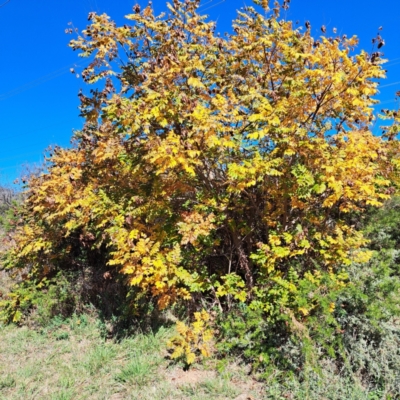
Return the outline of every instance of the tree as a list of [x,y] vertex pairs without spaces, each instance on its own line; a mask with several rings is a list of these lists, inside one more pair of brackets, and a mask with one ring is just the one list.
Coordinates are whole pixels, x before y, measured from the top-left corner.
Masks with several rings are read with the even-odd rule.
[[118,26],[106,15],[90,14],[91,23],[70,46],[92,60],[82,75],[87,84],[98,83],[90,96],[80,94],[82,115],[86,121],[84,129],[73,136],[73,149],[57,149],[48,159],[48,172],[31,178],[28,185],[23,220],[14,238],[16,245],[8,255],[7,266],[15,271],[29,265],[31,270],[26,279],[41,279],[63,269],[78,268],[83,263],[102,266],[122,274],[133,292],[153,298],[161,309],[183,300],[198,304],[200,299],[225,309],[235,302],[247,302],[254,308],[261,308],[269,318],[286,318],[306,321],[309,314],[321,307],[332,310],[332,293],[347,283],[346,265],[367,260],[369,255],[362,248],[366,242],[353,220],[370,207],[379,207],[395,191],[398,169],[398,141],[392,136],[396,125],[388,129],[391,140],[375,136],[371,131],[376,119],[373,112],[379,79],[384,77],[380,53],[355,52],[357,37],[312,38],[309,27],[305,32],[279,17],[279,5],[270,10],[266,1],[261,2],[265,12],[248,6],[233,23],[233,34],[223,38],[215,33],[215,24],[196,12],[199,0],[175,1],[166,15],[155,16],[150,5],[142,10],[137,4],[127,18],[131,25]]
[[13,200],[16,199],[16,193],[11,189],[6,187],[0,186],[0,213],[2,213],[11,207],[12,203]]

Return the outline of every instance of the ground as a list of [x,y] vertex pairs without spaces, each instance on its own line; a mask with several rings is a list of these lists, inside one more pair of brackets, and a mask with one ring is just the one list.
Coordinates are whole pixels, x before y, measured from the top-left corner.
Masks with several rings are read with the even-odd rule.
[[66,321],[55,319],[50,326],[40,329],[33,329],[28,327],[0,326],[0,399],[39,399],[43,400],[92,399],[111,399],[171,400],[188,399],[198,400],[211,399],[262,399],[263,385],[246,374],[246,368],[233,363],[224,369],[219,368],[217,359],[203,365],[196,365],[185,372],[181,366],[171,364],[165,351],[165,342],[171,334],[171,328],[161,328],[158,332],[149,334],[139,334],[119,340],[105,338],[105,327],[100,320],[86,316],[75,316]]

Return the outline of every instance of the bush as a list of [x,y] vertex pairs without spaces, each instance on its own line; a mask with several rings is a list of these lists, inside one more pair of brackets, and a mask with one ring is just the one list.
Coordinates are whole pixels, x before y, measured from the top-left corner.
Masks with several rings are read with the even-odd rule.
[[[191,310],[201,309],[200,302],[225,310],[242,301],[278,321],[283,313],[291,320],[305,325],[318,309],[333,310],[334,297],[347,280],[346,265],[368,259],[368,253],[360,251],[365,242],[363,235],[347,219],[352,212],[363,213],[368,207],[379,206],[389,197],[396,178],[398,140],[385,141],[371,133],[373,96],[377,91],[376,79],[384,76],[379,54],[353,53],[357,38],[322,39],[318,43],[306,32],[293,28],[292,23],[279,19],[279,12],[263,2],[264,10],[248,7],[233,22],[234,34],[223,39],[214,34],[215,25],[197,13],[198,0],[176,1],[169,8],[170,15],[156,17],[150,5],[143,10],[137,5],[128,17],[132,24],[118,27],[105,15],[90,14],[91,22],[83,34],[71,42],[72,48],[95,58],[81,75],[88,84],[105,79],[104,87],[80,97],[82,114],[86,119],[85,128],[73,136],[73,149],[56,149],[49,158],[45,173],[31,176],[26,188],[26,199],[13,240],[15,244],[5,260],[5,267],[14,271],[29,269],[26,278],[36,282],[64,271],[89,270],[123,277],[134,309],[135,298],[152,298],[159,310],[189,301]],[[393,114],[394,124],[387,136],[397,127],[397,114]]]
[[284,316],[280,324],[272,323],[258,310],[253,310],[243,305],[221,316],[217,325],[220,331],[218,349],[223,357],[234,356],[252,364],[255,371],[268,382],[271,398],[279,398],[284,393],[300,398],[318,399],[324,397],[331,399],[354,398],[394,399],[400,392],[400,305],[398,301],[400,294],[400,277],[397,259],[400,240],[398,233],[400,214],[396,211],[399,199],[395,198],[378,211],[370,214],[364,229],[371,240],[370,247],[376,249],[372,258],[368,263],[360,264],[354,263],[348,270],[348,284],[337,293],[333,313],[323,313],[321,309],[309,317],[307,326],[302,325],[300,330],[289,326],[294,322]]
[[89,96],[81,94],[81,112],[86,121],[83,130],[74,134],[72,149],[54,149],[42,174],[32,175],[26,187],[25,198],[12,237],[13,246],[4,259],[5,268],[21,280],[14,290],[2,303],[4,320],[20,320],[34,307],[41,309],[44,320],[56,312],[69,313],[78,303],[77,297],[98,306],[108,317],[117,316],[126,321],[172,307],[187,310],[189,325],[178,321],[173,356],[191,364],[199,354],[210,354],[209,310],[216,306],[221,314],[219,350],[224,354],[239,354],[267,378],[274,370],[304,386],[327,366],[346,382],[357,382],[384,393],[395,393],[398,363],[395,350],[398,284],[397,249],[397,231],[394,225],[389,229],[373,227],[366,229],[374,237],[369,250],[359,222],[373,207],[380,207],[397,190],[399,166],[399,142],[395,137],[399,129],[400,114],[386,110],[381,118],[394,120],[382,138],[372,133],[376,117],[373,113],[379,78],[384,78],[380,53],[355,52],[356,37],[314,38],[280,18],[278,8],[270,10],[266,1],[261,2],[264,9],[247,7],[232,24],[235,34],[222,38],[215,34],[215,24],[198,14],[198,0],[174,1],[169,7],[169,15],[155,16],[150,5],[142,10],[138,4],[127,18],[131,24],[118,27],[105,15],[90,14],[90,24],[80,37],[71,41],[71,47],[93,60],[81,75],[88,84],[97,83]]
[[70,316],[74,313],[76,306],[76,299],[74,294],[71,290],[71,278],[68,279],[59,273],[56,277],[49,279],[45,278],[38,282],[30,280],[23,281],[15,285],[9,297],[0,301],[0,307],[3,307],[0,316],[3,320],[17,323],[21,323],[24,317],[30,317],[30,321],[40,326],[44,326],[48,325],[53,317],[60,316],[65,318]]
[[400,391],[400,313],[398,300],[400,284],[400,278],[391,274],[377,254],[368,266],[353,265],[349,272],[352,284],[343,289],[337,300],[333,320],[328,316],[320,313],[312,318],[306,326],[302,325],[300,330],[290,325],[290,320],[272,323],[258,310],[252,310],[247,306],[243,306],[221,316],[217,324],[220,333],[217,346],[220,357],[234,357],[252,365],[252,371],[269,384],[272,398],[280,398],[277,393],[295,393],[295,398],[303,398],[318,399],[324,396],[330,399],[342,399],[346,392],[350,398],[364,399],[369,394],[376,394],[377,398],[394,398]]

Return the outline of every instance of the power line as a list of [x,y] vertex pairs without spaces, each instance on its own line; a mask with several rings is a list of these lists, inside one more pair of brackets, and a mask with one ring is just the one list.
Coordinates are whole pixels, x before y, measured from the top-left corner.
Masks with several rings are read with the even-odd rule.
[[[43,139],[45,140],[42,142],[35,142],[35,145],[40,145],[42,150],[40,151],[44,151],[47,147],[53,146],[57,146],[58,144],[56,143],[61,143],[65,141],[47,140]],[[16,149],[14,149],[19,151],[21,151],[19,150],[31,148],[33,147],[33,143],[29,145],[23,146]],[[12,151],[12,149],[5,149],[8,153]],[[1,162],[1,157],[0,160]]]
[[6,4],[10,2],[10,0],[6,0],[3,4],[0,5],[0,9],[1,8],[6,5]]
[[17,165],[11,166],[2,168],[1,166],[0,169],[0,173],[1,171],[17,168],[22,166],[19,164]]
[[[47,151],[49,151],[49,148],[52,147],[60,146],[64,148],[68,148],[68,144],[62,144],[63,140],[59,141],[55,139],[49,138],[48,139],[44,138],[42,142],[35,142],[34,144],[40,146],[40,150],[38,150],[34,152],[29,153],[17,154],[15,156],[7,158],[1,158],[1,155],[0,158],[0,162],[7,160],[16,159],[16,158],[23,157],[27,155],[37,154],[39,152],[45,153],[47,148]],[[20,151],[20,150],[32,148],[33,144],[28,144],[30,145],[23,146],[19,146],[16,150]],[[8,153],[13,153],[12,149],[9,149],[5,148],[4,150]]]
[[202,4],[198,7],[199,9],[210,3],[211,3],[215,0],[210,0]]
[[390,59],[389,60],[387,64],[383,64],[386,65],[384,66],[392,64],[394,60],[395,61],[400,60],[400,57],[396,57],[398,58]]
[[400,64],[400,61],[396,62],[393,63],[391,62],[387,64],[383,64],[384,67],[387,68],[385,67],[389,67],[391,68],[392,66]]
[[76,64],[70,64],[66,66],[34,80],[16,88],[2,94],[0,94],[0,101],[6,100],[10,97],[14,96],[32,88],[40,85],[46,82],[56,78],[64,74],[69,71],[70,67]]
[[[0,162],[8,161],[13,160],[27,156],[38,154],[38,151],[34,152],[31,152],[18,155],[17,155],[13,157],[6,158],[4,159],[0,158]],[[41,151],[42,153],[42,150]]]
[[216,7],[216,6],[221,4],[225,2],[227,0],[223,0],[206,8],[201,11],[203,12],[212,8]]
[[387,104],[393,103],[399,100],[384,100],[386,101],[379,102],[377,105],[377,106]]
[[4,171],[5,170],[20,168],[23,168],[24,166],[24,164],[20,165],[22,164],[17,164],[15,165],[2,168],[4,167],[0,167],[0,172]]
[[400,83],[400,81],[398,81],[388,84],[384,85],[380,85],[379,88],[383,88],[392,86],[396,85]]
[[[34,128],[32,131],[28,132],[13,132],[10,134],[6,136],[2,136],[1,139],[2,141],[6,139],[15,138],[15,136],[24,136],[36,134],[53,127],[58,126],[63,123],[68,122],[67,120],[63,120],[63,121],[58,122],[47,125],[40,127]],[[68,129],[72,130],[75,129],[68,126],[64,126],[64,127],[59,129]]]

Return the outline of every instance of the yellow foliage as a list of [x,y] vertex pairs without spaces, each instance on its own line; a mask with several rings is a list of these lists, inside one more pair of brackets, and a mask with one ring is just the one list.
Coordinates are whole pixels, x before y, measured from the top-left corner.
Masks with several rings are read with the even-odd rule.
[[210,316],[204,309],[200,312],[194,312],[194,322],[188,326],[181,321],[177,321],[176,326],[177,335],[171,338],[168,343],[168,347],[172,352],[170,356],[173,359],[177,359],[183,357],[187,365],[191,365],[197,360],[198,356],[205,358],[210,357],[211,353],[211,348],[213,336],[213,331],[209,328]]
[[[281,305],[293,308],[305,317],[315,305],[312,300],[300,309],[294,300],[298,286],[289,276],[289,267],[296,264],[298,278],[319,286],[322,278],[313,270],[317,264],[339,287],[343,282],[341,269],[353,261],[366,262],[369,253],[359,251],[366,243],[361,233],[348,223],[347,214],[379,206],[397,189],[400,164],[399,142],[395,138],[400,118],[397,113],[391,115],[394,122],[384,138],[373,135],[375,95],[378,89],[377,79],[385,76],[380,57],[371,58],[364,52],[352,55],[357,38],[314,38],[273,13],[259,13],[251,7],[240,13],[233,24],[236,34],[224,39],[214,35],[215,24],[198,13],[196,0],[177,0],[170,9],[171,17],[155,16],[151,7],[127,16],[131,25],[118,26],[106,15],[94,15],[84,34],[71,42],[71,47],[90,60],[82,75],[87,83],[98,83],[90,97],[82,96],[81,112],[86,126],[74,135],[72,149],[56,149],[49,159],[45,173],[31,177],[26,189],[23,219],[13,238],[15,244],[9,259],[9,267],[23,270],[28,264],[39,278],[46,268],[82,268],[76,254],[94,267],[99,262],[125,275],[130,291],[153,298],[161,310],[180,300],[190,301],[194,294],[216,302],[249,301],[259,292],[269,300],[259,306],[271,313]],[[193,349],[193,337],[208,338],[206,315],[198,315],[190,328],[179,325],[184,351],[176,350],[175,358],[186,354],[188,364],[197,350],[208,355],[208,348]],[[120,50],[129,55],[122,69],[118,59]],[[257,1],[267,10],[269,1]]]

